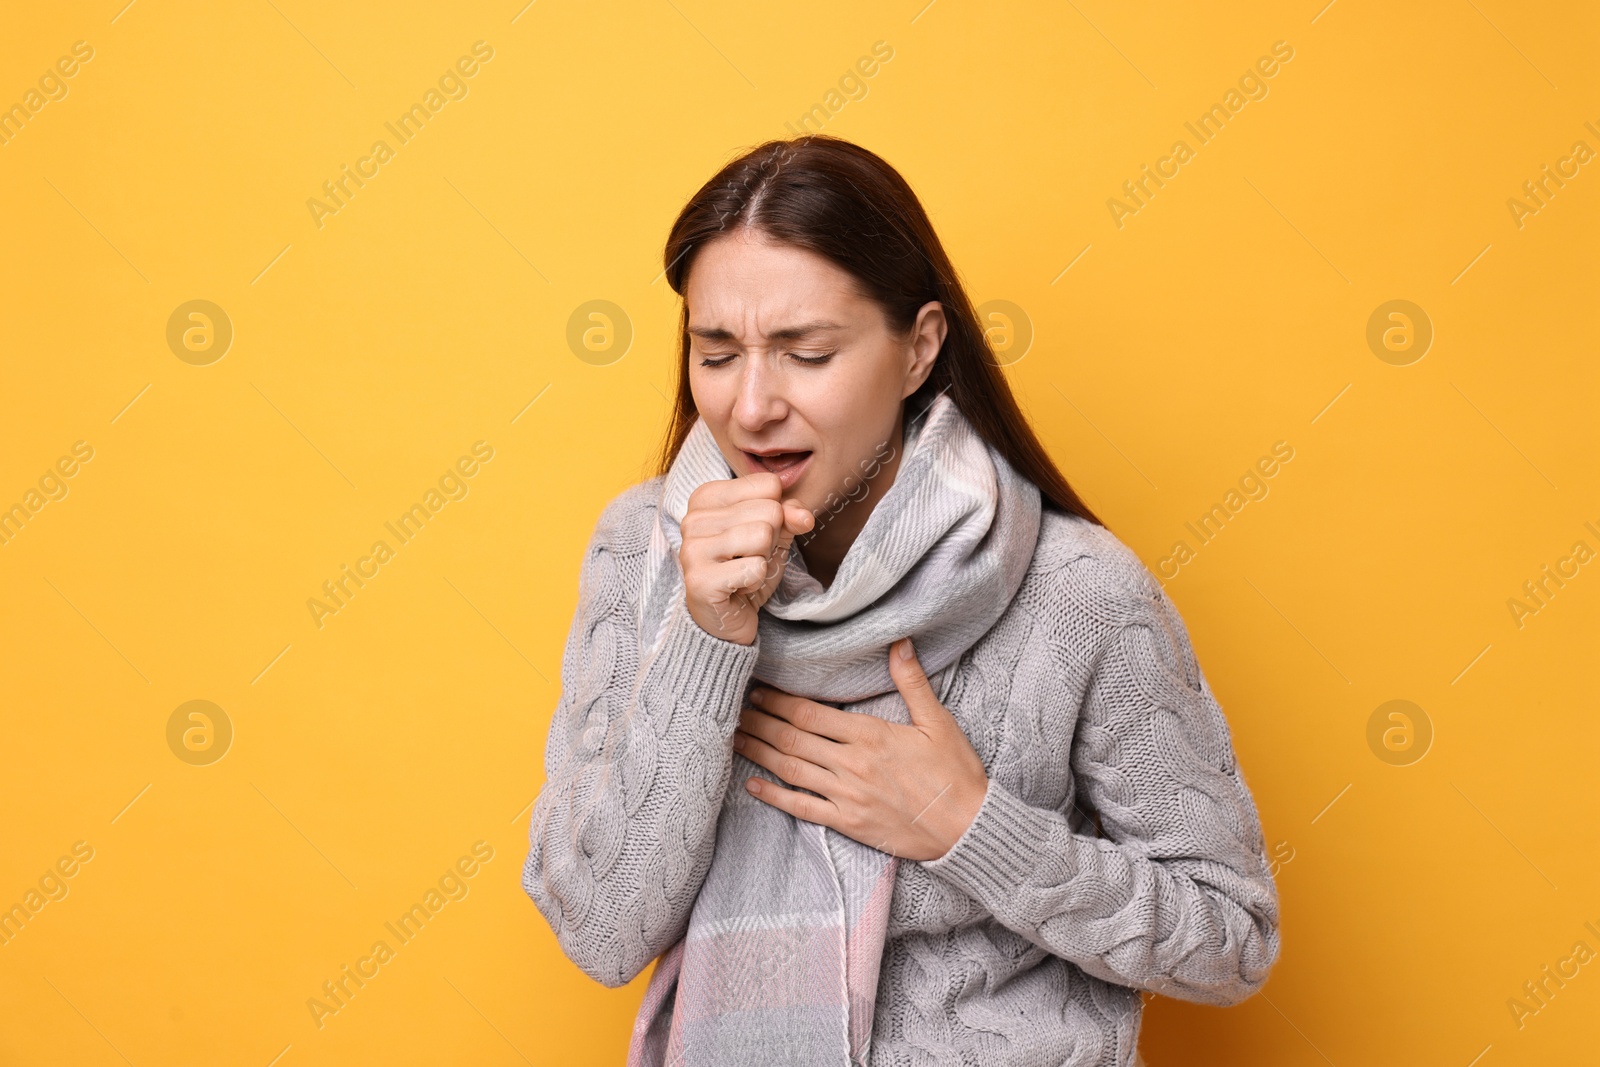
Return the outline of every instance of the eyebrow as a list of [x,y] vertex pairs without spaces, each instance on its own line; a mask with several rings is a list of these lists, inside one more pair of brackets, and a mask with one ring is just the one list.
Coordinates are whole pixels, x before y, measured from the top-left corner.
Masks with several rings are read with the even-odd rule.
[[[817,320],[771,331],[766,336],[769,341],[787,341],[796,340],[819,332],[844,329],[840,324],[822,320]],[[708,341],[736,341],[737,339],[730,330],[718,327],[689,326],[687,332]]]

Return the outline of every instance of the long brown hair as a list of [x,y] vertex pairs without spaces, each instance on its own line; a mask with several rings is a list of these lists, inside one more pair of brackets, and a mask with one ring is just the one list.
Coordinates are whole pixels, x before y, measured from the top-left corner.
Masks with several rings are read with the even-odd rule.
[[[726,165],[691,198],[673,224],[664,251],[665,275],[673,290],[683,298],[696,251],[712,240],[748,226],[774,241],[813,251],[852,275],[864,296],[878,303],[895,332],[908,333],[920,308],[932,299],[941,302],[949,329],[929,377],[907,400],[908,418],[946,390],[980,436],[1041,491],[1042,505],[1104,525],[1075,492],[1036,437],[989,348],[976,313],[916,195],[901,175],[879,156],[842,138],[818,134],[765,142]],[[655,474],[667,472],[698,415],[690,389],[688,307],[681,306],[677,396],[668,431],[657,458]]]

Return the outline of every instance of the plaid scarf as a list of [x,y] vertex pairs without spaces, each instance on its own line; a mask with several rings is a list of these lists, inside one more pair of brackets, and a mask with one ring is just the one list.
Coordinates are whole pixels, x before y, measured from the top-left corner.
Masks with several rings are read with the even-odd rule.
[[[798,820],[750,795],[742,783],[751,776],[779,782],[763,768],[735,752],[710,866],[681,940],[661,956],[649,981],[630,1044],[628,1067],[846,1067],[868,1061],[878,976],[898,860],[823,826]],[[826,589],[806,571],[800,551],[791,552],[778,586],[758,617],[756,679],[789,693],[905,724],[910,716],[888,671],[888,647],[909,635],[936,695],[946,700],[958,660],[1004,613],[1030,565],[1040,523],[1040,492],[989,446],[944,393],[906,423],[900,466]],[[640,647],[647,662],[684,593],[677,555],[689,494],[706,481],[734,476],[703,419],[696,421],[664,481],[641,592]]]

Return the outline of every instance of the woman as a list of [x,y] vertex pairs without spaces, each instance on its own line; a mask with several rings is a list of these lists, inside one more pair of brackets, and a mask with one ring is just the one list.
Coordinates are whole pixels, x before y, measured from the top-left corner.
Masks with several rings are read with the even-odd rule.
[[656,476],[621,493],[604,509],[585,555],[523,884],[574,963],[605,986],[622,986],[658,957],[632,1036],[630,1065],[855,1064],[1120,1065],[1135,1063],[1143,990],[1225,1006],[1259,990],[1279,951],[1278,904],[1256,811],[1232,750],[1230,733],[1172,604],[1143,564],[1080,501],[1033,435],[992,358],[967,297],[912,189],[878,156],[838,138],[768,142],[725,167],[683,208],[665,248],[666,278],[683,299],[677,405]]

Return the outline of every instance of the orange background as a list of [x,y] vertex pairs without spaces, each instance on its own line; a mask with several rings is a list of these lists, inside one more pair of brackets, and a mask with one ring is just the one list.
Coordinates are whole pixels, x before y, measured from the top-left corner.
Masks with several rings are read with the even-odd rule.
[[[605,501],[639,478],[664,426],[677,300],[660,278],[664,234],[683,201],[733,154],[812,120],[885,156],[923,196],[1045,441],[1091,504],[1169,585],[1221,701],[1279,867],[1285,950],[1264,994],[1228,1011],[1151,999],[1142,1044],[1150,1064],[1552,1064],[1591,1058],[1599,1012],[1600,938],[1594,662],[1600,565],[1572,554],[1600,550],[1596,430],[1596,163],[1571,153],[1600,150],[1595,8],[1577,3],[1215,5],[714,3],[214,4],[110,0],[18,7],[0,34],[0,102],[26,108],[0,148],[6,256],[0,257],[0,506],[25,508],[0,548],[4,713],[0,906],[40,904],[0,948],[0,1062],[98,1064],[619,1063],[644,982],[605,991],[567,962],[518,882],[582,548]],[[1186,130],[1279,43],[1290,51],[1210,140]],[[1430,345],[1368,345],[1368,320],[1392,299],[1415,306],[1377,329],[1432,330]],[[335,1014],[307,1008],[348,965],[373,975]],[[1226,496],[1279,441],[1293,450],[1253,499]],[[307,608],[349,565],[370,576],[334,613]],[[385,931],[433,887],[438,913],[406,944]],[[436,109],[403,144],[386,128],[444,78]],[[1569,172],[1534,213],[1507,205],[1550,165]],[[439,505],[409,542],[385,531],[433,488]],[[307,207],[347,167],[367,169],[333,212]],[[1236,511],[1206,544],[1186,529],[1217,502]],[[1523,988],[1566,960],[1570,979],[1539,1004]],[[1149,164],[1171,176],[1139,205],[1124,190]],[[1535,604],[1523,590],[1550,565],[1569,572]],[[46,75],[81,40],[93,53],[58,82]],[[169,319],[196,299],[221,309],[202,320]],[[493,457],[450,475],[478,441]],[[1192,157],[1161,165],[1180,138]]]

